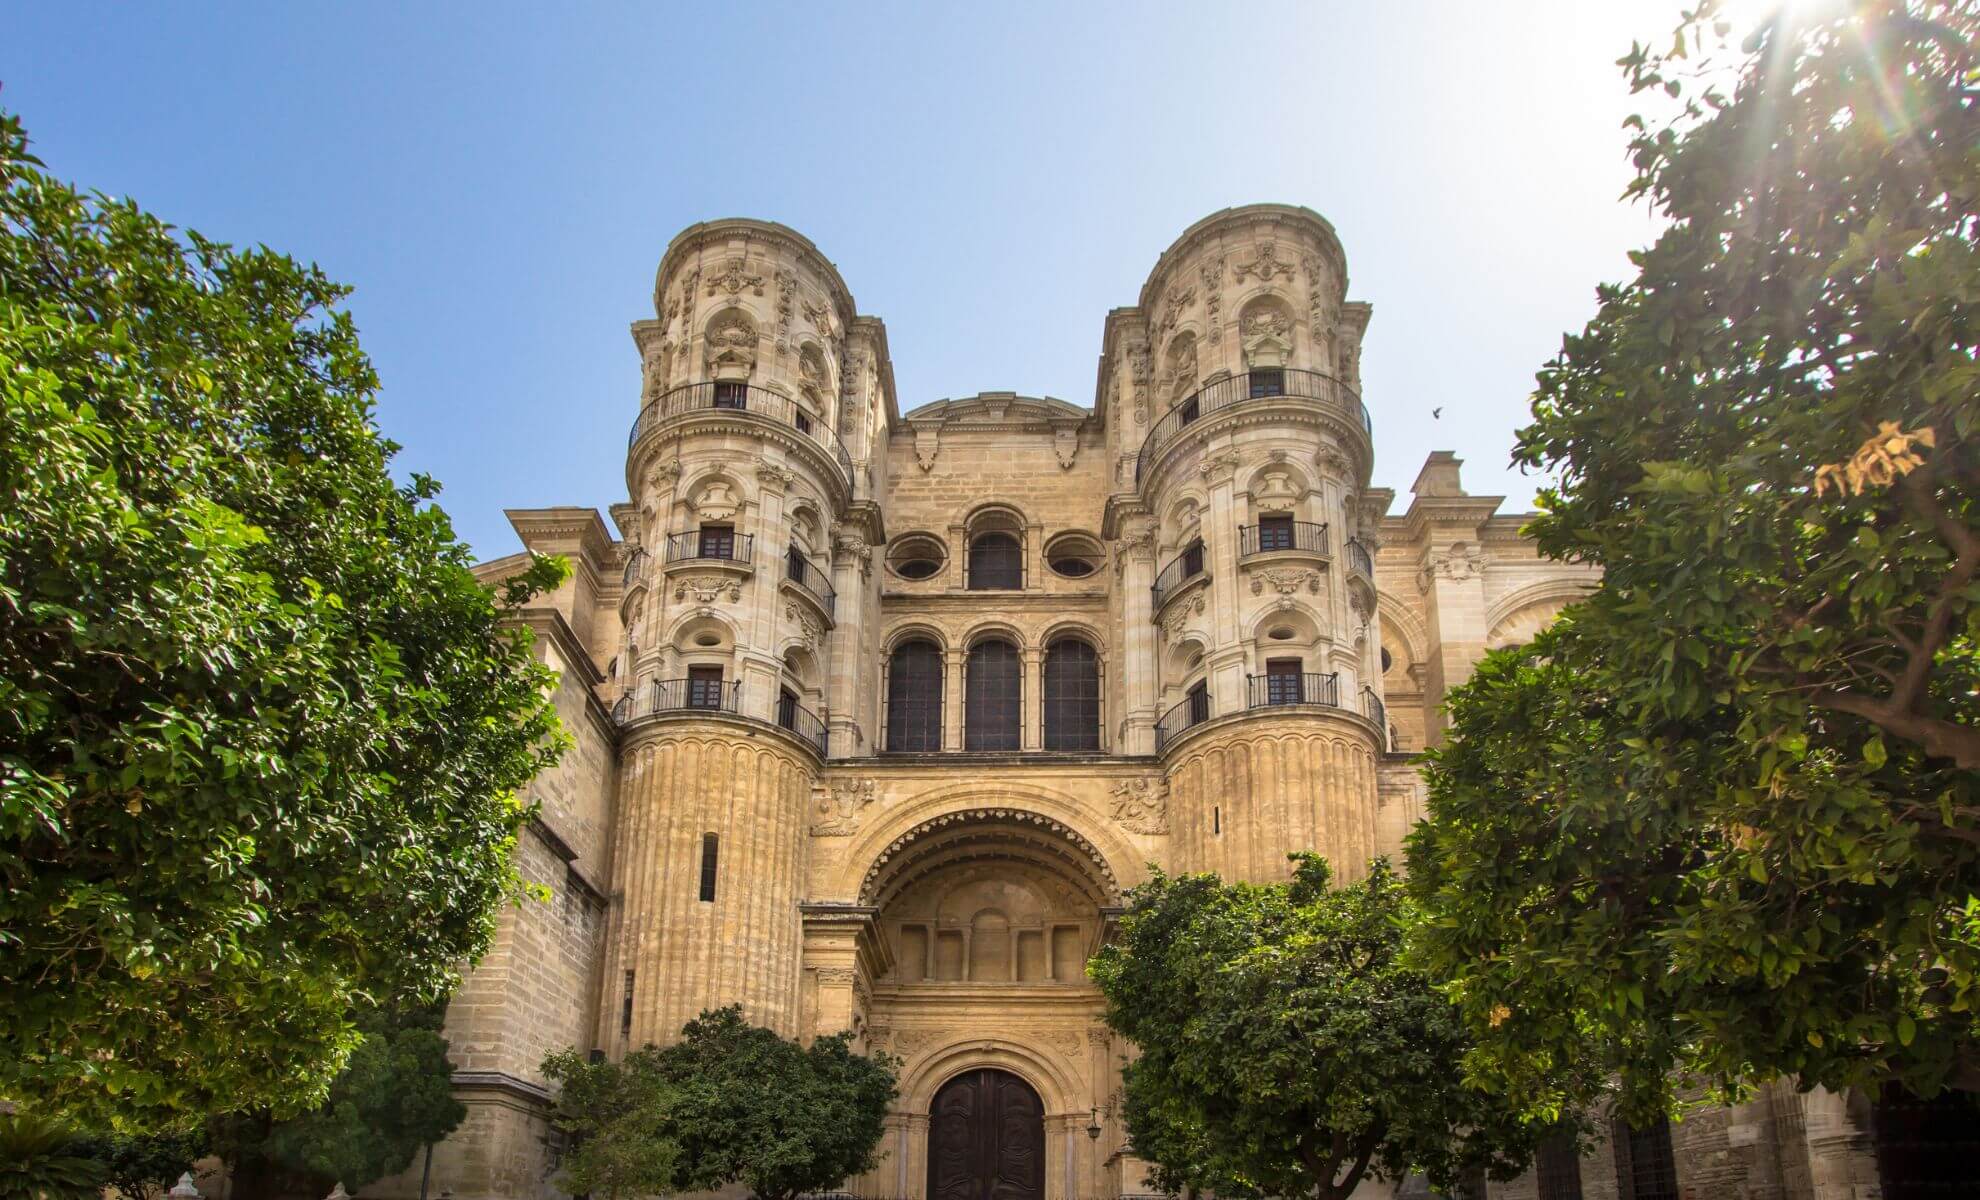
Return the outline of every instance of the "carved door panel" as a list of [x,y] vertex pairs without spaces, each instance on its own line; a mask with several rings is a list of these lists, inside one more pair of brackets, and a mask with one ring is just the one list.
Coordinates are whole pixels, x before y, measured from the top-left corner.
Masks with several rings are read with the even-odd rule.
[[930,1111],[928,1200],[1042,1200],[1044,1176],[1043,1106],[1036,1093],[1018,1076],[992,1069],[979,1069],[953,1079],[938,1092]]

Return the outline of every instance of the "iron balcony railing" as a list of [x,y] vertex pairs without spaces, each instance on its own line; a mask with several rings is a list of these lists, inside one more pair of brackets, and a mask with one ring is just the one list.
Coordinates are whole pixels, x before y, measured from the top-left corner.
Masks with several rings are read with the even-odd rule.
[[1390,748],[1389,727],[1386,718],[1386,709],[1383,701],[1369,686],[1363,685],[1362,692],[1364,715],[1374,722],[1383,733],[1386,749]]
[[1193,691],[1164,713],[1155,724],[1155,751],[1160,755],[1172,741],[1187,729],[1209,720],[1212,707],[1208,693],[1203,691]]
[[798,431],[825,450],[838,463],[850,487],[853,477],[852,458],[834,431],[822,417],[812,415],[793,399],[771,390],[737,382],[706,381],[673,388],[645,405],[629,431],[629,449],[649,429],[674,418],[691,413],[707,411],[745,411]]
[[1278,397],[1310,398],[1332,404],[1355,416],[1365,431],[1373,432],[1368,413],[1355,390],[1324,373],[1291,369],[1262,369],[1210,382],[1171,409],[1150,430],[1137,454],[1136,481],[1140,482],[1160,450],[1182,429],[1215,412],[1236,405]]
[[699,560],[706,561],[724,561],[746,564],[753,563],[753,534],[728,534],[709,536],[699,530],[667,536],[664,559],[668,563]]
[[776,724],[802,738],[814,746],[822,758],[827,754],[828,730],[824,721],[789,695],[780,698],[777,708]]
[[785,577],[818,601],[829,618],[835,620],[835,608],[836,594],[823,570],[810,562],[799,552],[794,549],[786,555]]
[[740,682],[691,678],[654,680],[645,687],[629,692],[614,705],[612,715],[615,722],[621,724],[661,712],[681,710],[704,710],[734,714],[739,712]]
[[649,565],[649,557],[644,549],[635,549],[626,561],[622,581],[622,587],[629,587],[636,581],[644,579]]
[[1356,572],[1372,580],[1373,560],[1371,552],[1359,539],[1351,538],[1347,540],[1348,561],[1351,571]]
[[1247,703],[1249,708],[1289,705],[1322,705],[1339,707],[1339,677],[1337,673],[1295,673],[1275,674],[1247,675]]
[[1199,541],[1186,548],[1166,565],[1158,574],[1152,586],[1152,602],[1155,610],[1159,610],[1167,597],[1172,594],[1182,585],[1204,573],[1204,549]]
[[1292,521],[1239,527],[1239,557],[1243,558],[1258,554],[1280,551],[1307,551],[1323,555],[1329,553],[1329,526],[1323,523]]

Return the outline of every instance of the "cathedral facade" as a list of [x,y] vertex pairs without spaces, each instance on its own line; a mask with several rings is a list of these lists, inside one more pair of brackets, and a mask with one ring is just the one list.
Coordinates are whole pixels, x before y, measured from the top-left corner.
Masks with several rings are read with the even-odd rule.
[[[861,313],[834,264],[791,228],[744,219],[700,223],[674,238],[657,270],[653,316],[633,323],[644,394],[627,405],[626,498],[608,513],[560,507],[508,513],[528,549],[569,556],[573,579],[525,613],[577,746],[532,788],[540,810],[516,849],[522,873],[552,896],[504,913],[495,950],[468,973],[447,1020],[468,1122],[434,1153],[430,1188],[464,1200],[558,1196],[543,1056],[568,1046],[609,1056],[672,1037],[701,1009],[739,1002],[753,1021],[802,1038],[846,1029],[905,1062],[878,1169],[844,1185],[853,1196],[902,1200],[960,1197],[985,1166],[1023,1200],[1106,1200],[1146,1190],[1118,1118],[1119,1069],[1130,1049],[1110,1034],[1083,966],[1150,865],[1259,881],[1286,877],[1288,851],[1317,849],[1349,878],[1400,844],[1423,810],[1416,752],[1440,739],[1439,704],[1490,647],[1523,641],[1594,581],[1589,571],[1539,559],[1497,497],[1466,494],[1454,456],[1432,454],[1405,503],[1368,481],[1385,410],[1360,390],[1359,352],[1372,309],[1351,297],[1345,253],[1330,224],[1306,208],[1260,205],[1218,212],[1188,229],[1156,262],[1133,304],[1106,314],[1092,406],[999,392],[901,409],[882,321]],[[1704,1149],[1654,1139],[1574,1164],[1589,1197],[1658,1194],[1635,1176],[1767,1171],[1779,1190],[1782,1138],[1856,1137],[1841,1110],[1776,1111],[1774,1094],[1720,1117]],[[418,1171],[365,1194],[418,1196]],[[1855,1195],[1817,1188],[1820,1164],[1783,1195]],[[1491,1192],[1528,1197],[1547,1190],[1537,1175]],[[493,580],[517,568],[510,558],[481,568]]]

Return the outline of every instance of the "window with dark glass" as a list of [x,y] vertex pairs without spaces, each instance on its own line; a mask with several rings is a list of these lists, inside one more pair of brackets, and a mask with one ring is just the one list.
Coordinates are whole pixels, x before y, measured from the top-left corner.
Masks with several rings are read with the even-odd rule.
[[1277,368],[1256,369],[1249,373],[1249,394],[1251,398],[1285,395],[1283,369]]
[[1193,395],[1176,408],[1179,425],[1186,425],[1192,423],[1200,417],[1200,401],[1198,395]]
[[1640,1128],[1618,1121],[1619,1131],[1623,1136],[1616,1139],[1618,1184],[1624,1200],[1679,1200],[1676,1170],[1668,1120],[1660,1119],[1656,1123]]
[[1198,681],[1187,690],[1185,697],[1189,704],[1189,718],[1192,725],[1208,719],[1210,706],[1207,684],[1203,681]]
[[1015,537],[1004,533],[985,533],[972,540],[969,553],[967,587],[972,590],[1001,589],[1019,589],[1022,585],[1021,546]]
[[1181,556],[1182,564],[1182,576],[1186,579],[1202,573],[1204,568],[1204,548],[1200,539],[1184,549]]
[[1574,1135],[1570,1129],[1560,1129],[1550,1134],[1539,1143],[1535,1160],[1538,1188],[1538,1200],[1583,1200],[1580,1161]]
[[716,382],[714,386],[713,408],[745,409],[747,405],[747,385],[740,382]]
[[809,577],[810,565],[801,548],[792,544],[787,550],[786,559],[786,574],[788,579],[803,585],[810,585]]
[[1001,640],[986,640],[971,648],[965,666],[964,749],[974,751],[1015,750],[1019,748],[1022,681],[1019,654],[1016,645]]
[[1269,515],[1260,517],[1258,524],[1258,551],[1289,550],[1294,548],[1294,518],[1289,515]]
[[802,407],[794,409],[794,422],[799,431],[808,435],[813,431],[813,418]]
[[699,527],[698,557],[727,560],[734,558],[735,538],[734,526],[723,524],[705,524]]
[[633,1020],[635,972],[630,970],[624,972],[624,984],[621,1019],[621,1031],[622,1037],[630,1035]]
[[723,672],[720,666],[693,666],[688,669],[687,706],[698,708],[722,708]]
[[1043,739],[1046,750],[1099,750],[1100,695],[1098,655],[1094,648],[1086,642],[1071,637],[1055,641],[1048,646],[1043,667]]
[[782,728],[795,729],[798,698],[789,688],[780,688],[779,693],[777,713],[777,722]]
[[943,656],[939,647],[926,640],[912,640],[899,645],[889,658],[887,712],[887,749],[900,752],[940,750],[942,746]]
[[1302,659],[1269,659],[1266,664],[1267,704],[1294,704],[1302,702],[1303,694]]
[[718,850],[718,835],[712,832],[703,834],[699,897],[701,902],[712,902],[715,898]]

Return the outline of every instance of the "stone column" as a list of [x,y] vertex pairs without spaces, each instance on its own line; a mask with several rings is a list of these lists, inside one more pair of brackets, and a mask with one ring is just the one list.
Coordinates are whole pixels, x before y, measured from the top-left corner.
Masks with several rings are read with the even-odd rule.
[[1418,576],[1430,638],[1425,689],[1426,745],[1442,745],[1445,716],[1442,707],[1446,692],[1465,681],[1486,651],[1485,602],[1483,583],[1485,556],[1475,542],[1456,541],[1441,549],[1433,545],[1426,553]]
[[1156,628],[1152,611],[1152,588],[1155,572],[1155,522],[1144,517],[1131,522],[1124,530],[1116,553],[1117,578],[1124,624],[1118,673],[1124,710],[1114,745],[1116,752],[1126,754],[1153,754],[1153,725],[1158,718],[1160,674]]
[[1039,750],[1042,746],[1043,699],[1042,682],[1042,666],[1043,650],[1035,645],[1021,648],[1022,669],[1021,700],[1021,748],[1025,750]]
[[966,652],[960,647],[949,647],[944,654],[945,665],[943,723],[943,750],[958,750],[962,748],[964,671]]
[[1243,653],[1244,630],[1239,626],[1238,559],[1238,525],[1240,518],[1232,483],[1240,459],[1234,451],[1226,450],[1207,454],[1198,469],[1209,488],[1208,506],[1200,524],[1205,545],[1205,566],[1211,575],[1208,626],[1212,641],[1211,652],[1207,657],[1214,714],[1243,709],[1246,664]]
[[[866,660],[859,648],[859,638],[869,621],[868,588],[873,552],[862,534],[842,531],[833,538],[831,560],[836,613],[834,627],[827,636],[827,662],[820,665],[825,674],[830,749],[834,758],[869,753],[872,749],[860,735],[858,716],[858,682]],[[871,740],[877,741],[877,727]]]

